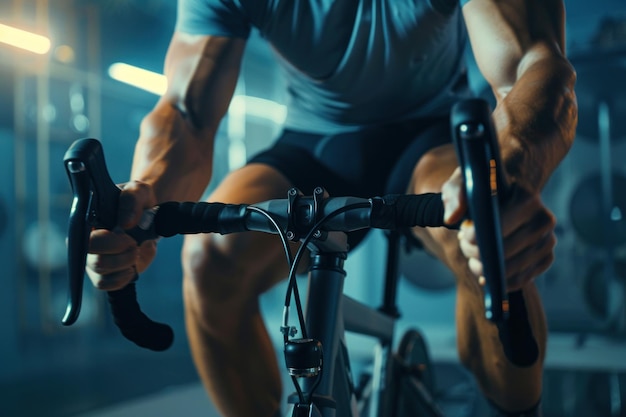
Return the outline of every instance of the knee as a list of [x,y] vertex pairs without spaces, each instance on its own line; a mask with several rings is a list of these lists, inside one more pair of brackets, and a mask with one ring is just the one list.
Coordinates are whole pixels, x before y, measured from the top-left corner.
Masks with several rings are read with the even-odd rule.
[[450,176],[458,164],[456,158],[452,145],[444,145],[433,149],[423,155],[415,167],[412,175],[410,192],[417,194],[441,192],[442,185]]
[[182,253],[182,260],[184,280],[185,299],[212,305],[217,303],[222,305],[227,304],[234,305],[238,299],[242,299],[246,291],[247,273],[242,261],[238,259],[232,244],[226,236],[210,235],[190,235],[185,238]]

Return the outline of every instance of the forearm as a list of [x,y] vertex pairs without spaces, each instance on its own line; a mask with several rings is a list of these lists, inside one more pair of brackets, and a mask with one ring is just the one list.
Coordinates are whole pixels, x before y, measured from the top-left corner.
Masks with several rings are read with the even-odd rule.
[[535,60],[522,72],[510,91],[498,101],[494,114],[494,122],[498,131],[504,165],[511,181],[530,191],[539,192],[544,184],[571,147],[574,138],[577,119],[577,105],[574,91],[575,73],[568,61],[562,55],[549,55],[544,58]]
[[164,72],[168,80],[168,89],[152,111],[142,120],[139,139],[136,146],[130,179],[146,182],[152,185],[158,202],[170,200],[181,201],[197,201],[202,195],[210,180],[212,171],[214,138],[220,122],[227,110],[238,78],[240,64],[245,46],[245,39],[195,35],[176,32],[173,37],[167,54]]
[[211,178],[213,158],[213,142],[215,130],[210,128],[196,129],[183,115],[179,110],[172,105],[163,100],[144,119],[141,124],[140,135],[136,145],[131,173],[131,179],[152,184],[158,202],[173,200],[178,201],[196,201],[201,197]]

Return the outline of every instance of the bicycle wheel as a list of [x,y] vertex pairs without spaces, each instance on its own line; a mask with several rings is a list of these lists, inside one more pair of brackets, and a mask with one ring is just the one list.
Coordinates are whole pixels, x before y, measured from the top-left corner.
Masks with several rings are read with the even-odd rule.
[[435,378],[426,343],[420,332],[415,329],[410,329],[403,336],[399,344],[397,356],[399,363],[399,378],[396,395],[395,417],[402,417],[417,416],[424,417],[438,417],[444,415],[434,402]]
[[398,355],[412,371],[416,372],[426,388],[432,393],[435,388],[435,378],[426,343],[423,337],[419,331],[415,329],[409,329],[403,336],[398,347]]

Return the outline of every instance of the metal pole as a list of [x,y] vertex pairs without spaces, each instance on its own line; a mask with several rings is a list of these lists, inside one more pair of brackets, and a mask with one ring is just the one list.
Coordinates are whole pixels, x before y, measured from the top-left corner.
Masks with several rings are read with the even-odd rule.
[[[15,247],[17,251],[22,250],[24,241],[26,197],[26,174],[25,123],[26,104],[25,99],[25,78],[29,76],[18,69],[14,75],[14,130],[15,134],[14,147],[14,181],[15,213]],[[23,333],[27,328],[27,303],[26,268],[24,256],[16,256],[16,263],[18,324],[19,328]],[[22,0],[14,0],[13,15],[19,20],[22,15]]]
[[612,282],[614,278],[614,249],[612,220],[611,213],[614,207],[613,194],[612,162],[611,153],[611,124],[609,103],[602,101],[598,105],[598,122],[600,157],[601,185],[602,194],[601,201],[601,208],[602,224],[604,240],[604,289],[604,294],[607,302],[605,308],[606,316],[606,320],[605,324],[610,327],[615,319],[614,315],[615,309],[615,299],[612,295],[611,288]]
[[[87,109],[87,114],[89,122],[89,131],[90,137],[101,138],[102,134],[101,128],[102,128],[101,118],[102,112],[101,106],[102,86],[102,80],[100,56],[100,36],[101,32],[98,8],[94,5],[89,5],[87,11],[88,30],[87,39],[87,75],[86,79],[88,104]],[[104,297],[97,296],[94,301],[96,313],[94,319],[100,327],[106,325],[106,315],[107,309]]]

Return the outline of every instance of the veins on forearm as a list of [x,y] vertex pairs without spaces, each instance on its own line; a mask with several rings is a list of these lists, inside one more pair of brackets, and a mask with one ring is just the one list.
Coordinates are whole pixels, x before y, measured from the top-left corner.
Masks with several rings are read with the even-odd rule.
[[511,180],[530,190],[540,190],[556,167],[567,153],[573,141],[577,119],[577,109],[574,91],[575,73],[564,58],[538,61],[521,76],[507,95],[500,100],[494,112],[494,119],[501,141],[502,155],[506,170]]
[[212,159],[211,132],[195,130],[177,109],[169,103],[162,102],[142,121],[140,138],[137,143],[132,167],[131,178],[150,183],[155,188],[155,193],[159,199],[195,199],[199,198],[210,178]]

